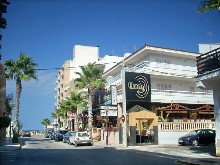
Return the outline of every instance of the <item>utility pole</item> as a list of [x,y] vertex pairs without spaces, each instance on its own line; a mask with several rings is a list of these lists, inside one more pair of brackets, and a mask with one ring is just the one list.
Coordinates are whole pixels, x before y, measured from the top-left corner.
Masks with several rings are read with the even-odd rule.
[[109,109],[106,109],[106,145],[108,145],[108,124],[109,126],[108,117],[108,113]]
[[126,148],[127,146],[127,119],[126,104],[126,91],[125,76],[125,62],[123,59],[122,66],[122,74],[121,72],[122,78],[122,98],[123,100],[122,105],[123,103],[122,113],[125,117],[125,121],[123,122],[122,122],[123,138],[123,143]]

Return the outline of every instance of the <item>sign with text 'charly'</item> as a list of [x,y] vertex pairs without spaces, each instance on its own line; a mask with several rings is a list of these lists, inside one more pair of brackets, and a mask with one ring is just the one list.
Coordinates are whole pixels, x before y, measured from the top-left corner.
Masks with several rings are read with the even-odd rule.
[[151,88],[150,75],[148,74],[143,73],[125,72],[125,77],[126,95],[126,100],[129,101],[145,101],[150,102],[151,100]]

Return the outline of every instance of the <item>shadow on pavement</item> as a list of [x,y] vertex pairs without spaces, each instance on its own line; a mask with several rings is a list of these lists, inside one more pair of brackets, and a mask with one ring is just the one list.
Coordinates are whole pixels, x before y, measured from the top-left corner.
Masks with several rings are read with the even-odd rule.
[[200,146],[190,147],[190,150],[194,153],[203,154],[207,154],[212,156],[216,156],[215,145],[202,145]]

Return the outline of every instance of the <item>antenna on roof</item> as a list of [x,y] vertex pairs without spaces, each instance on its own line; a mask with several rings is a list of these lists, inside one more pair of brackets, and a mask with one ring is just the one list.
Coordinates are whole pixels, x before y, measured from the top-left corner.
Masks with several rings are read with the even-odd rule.
[[211,37],[213,36],[212,32],[208,32],[207,35],[209,38],[210,48],[210,52],[211,50]]
[[112,53],[114,56],[114,49],[112,49]]
[[136,52],[136,45],[134,45],[134,49]]
[[125,54],[127,52],[126,47],[125,45],[124,52]]

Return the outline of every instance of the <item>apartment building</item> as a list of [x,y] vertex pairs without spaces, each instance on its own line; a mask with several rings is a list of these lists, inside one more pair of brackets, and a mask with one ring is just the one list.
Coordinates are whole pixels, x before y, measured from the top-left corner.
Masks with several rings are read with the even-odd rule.
[[[72,91],[76,91],[75,87],[74,80],[79,77],[76,73],[77,72],[81,72],[80,66],[84,66],[88,64],[89,63],[93,63],[98,60],[99,56],[99,47],[97,46],[91,46],[75,45],[73,49],[73,58],[74,59],[65,61],[63,65],[59,71],[57,75],[56,85],[57,83],[57,85],[55,89],[56,93],[56,102],[55,106],[58,107],[60,103],[64,100],[69,97]],[[81,110],[76,114],[74,113],[69,112],[67,115],[67,120],[61,118],[60,120],[60,124],[59,129],[63,129],[74,130],[76,126],[77,127],[80,127],[81,123],[81,121],[78,122],[77,115],[81,113],[83,111]]]

